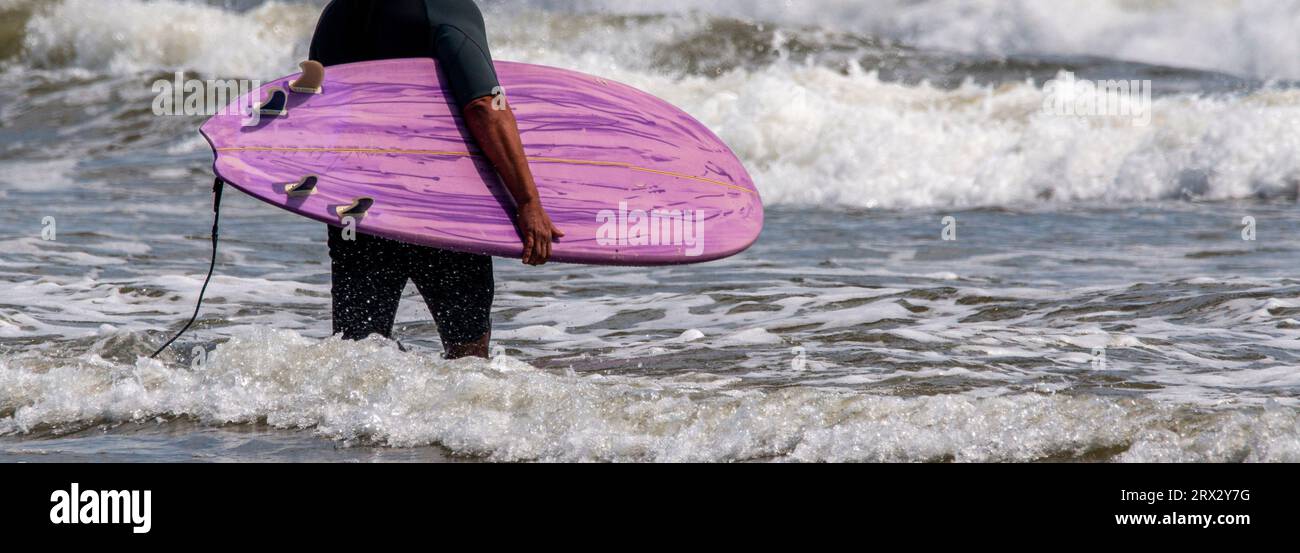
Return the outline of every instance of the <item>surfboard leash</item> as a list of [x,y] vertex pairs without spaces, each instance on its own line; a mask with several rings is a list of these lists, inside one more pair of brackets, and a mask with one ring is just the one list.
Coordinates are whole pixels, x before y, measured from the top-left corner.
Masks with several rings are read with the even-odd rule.
[[185,334],[196,321],[200,313],[205,294],[214,274],[218,247],[219,233],[220,208],[225,182],[218,176],[213,183],[213,209],[214,213],[213,224],[211,233],[212,253],[209,269],[200,293],[193,316],[178,333],[151,355],[149,359],[154,359]]

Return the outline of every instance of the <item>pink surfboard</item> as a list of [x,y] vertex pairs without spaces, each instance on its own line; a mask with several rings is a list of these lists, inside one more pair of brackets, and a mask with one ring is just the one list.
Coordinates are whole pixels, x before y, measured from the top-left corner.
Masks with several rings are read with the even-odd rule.
[[[262,116],[257,125],[246,126],[246,108],[211,118],[200,130],[216,152],[215,171],[223,180],[253,197],[298,214],[336,226],[354,225],[359,232],[450,250],[522,258],[522,245],[512,219],[513,204],[494,170],[473,143],[432,59],[403,59],[330,66],[318,93],[290,92],[290,85],[299,75],[279,79],[235,102],[241,106],[264,102],[280,89],[288,95],[283,116]],[[734,255],[754,244],[764,224],[763,206],[753,181],[732,151],[703,124],[667,102],[623,84],[572,71],[527,64],[499,62],[498,74],[517,119],[544,206],[567,236],[553,246],[553,262],[645,266],[706,262]]]

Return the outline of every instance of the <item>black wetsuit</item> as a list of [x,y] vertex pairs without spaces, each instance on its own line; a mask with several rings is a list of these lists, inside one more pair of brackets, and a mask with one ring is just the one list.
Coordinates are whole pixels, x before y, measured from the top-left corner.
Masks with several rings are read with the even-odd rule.
[[[361,339],[376,333],[390,338],[401,294],[408,280],[413,280],[432,313],[444,344],[470,344],[490,333],[494,286],[492,260],[487,256],[466,254],[413,245],[358,233],[355,241],[344,240],[340,229],[331,227],[328,234],[333,276],[332,288],[334,333],[349,339]],[[382,59],[429,57],[439,60],[443,75],[461,108],[480,97],[492,95],[498,83],[488,46],[483,18],[473,0],[333,0],[324,10],[312,41],[310,57],[326,66]]]

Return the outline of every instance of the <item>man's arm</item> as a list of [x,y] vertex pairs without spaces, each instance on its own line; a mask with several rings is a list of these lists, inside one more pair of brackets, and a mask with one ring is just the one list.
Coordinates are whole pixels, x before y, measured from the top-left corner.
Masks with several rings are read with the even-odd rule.
[[499,174],[503,183],[515,200],[518,215],[516,222],[524,247],[523,263],[542,266],[550,258],[552,241],[564,235],[554,225],[543,208],[522,144],[516,119],[504,101],[489,48],[483,15],[473,0],[424,0],[427,18],[433,28],[434,52],[446,77],[446,83],[461,107],[462,115],[471,134]]
[[495,168],[515,201],[517,209],[517,223],[524,246],[523,263],[530,265],[543,265],[550,259],[552,241],[564,236],[563,232],[555,226],[543,207],[524,151],[516,119],[503,97],[484,96],[469,103],[462,111],[467,127],[486,156]]

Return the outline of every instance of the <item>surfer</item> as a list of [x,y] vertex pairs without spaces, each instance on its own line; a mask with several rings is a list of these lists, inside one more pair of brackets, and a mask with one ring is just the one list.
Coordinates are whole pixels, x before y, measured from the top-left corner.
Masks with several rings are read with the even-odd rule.
[[[564,236],[544,210],[523,150],[516,119],[504,101],[489,50],[483,16],[473,0],[332,0],[324,9],[311,44],[310,58],[327,66],[374,60],[425,57],[437,59],[467,126],[483,153],[495,168],[516,203],[516,221],[524,246],[524,264],[544,265],[550,257],[552,240]],[[408,280],[414,281],[434,317],[448,358],[488,357],[494,289],[492,258],[403,243],[359,233],[354,241],[344,240],[341,229],[329,227],[329,247],[332,262],[333,332],[353,341],[377,334],[390,338],[401,296]]]

